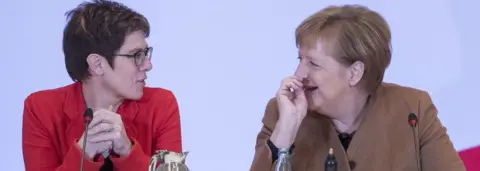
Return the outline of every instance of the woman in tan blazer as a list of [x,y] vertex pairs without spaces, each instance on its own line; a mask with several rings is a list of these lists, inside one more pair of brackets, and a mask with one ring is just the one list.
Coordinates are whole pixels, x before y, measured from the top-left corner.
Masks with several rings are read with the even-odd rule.
[[[383,82],[384,73],[391,60],[391,34],[387,22],[377,13],[365,7],[353,5],[328,7],[314,14],[301,23],[296,30],[296,43],[299,50],[299,64],[294,76],[287,77],[282,82],[275,98],[268,102],[263,120],[263,127],[257,137],[255,156],[250,171],[271,171],[278,157],[278,151],[287,151],[291,156],[291,163],[293,171],[323,171],[328,149],[333,148],[338,165],[338,171],[460,171],[466,170],[437,116],[437,110],[427,92],[420,90]],[[409,117],[417,118],[416,123],[409,124]]]

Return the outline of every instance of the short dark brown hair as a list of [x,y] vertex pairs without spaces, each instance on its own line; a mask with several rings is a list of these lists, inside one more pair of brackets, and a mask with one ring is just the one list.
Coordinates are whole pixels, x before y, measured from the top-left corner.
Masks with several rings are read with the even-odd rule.
[[140,30],[144,32],[146,38],[149,36],[150,28],[148,20],[142,15],[120,3],[106,0],[95,0],[92,2],[86,2],[82,3],[72,10],[65,14],[69,20],[64,30],[63,41],[63,48],[66,68],[69,75],[73,81],[83,81],[91,76],[88,70],[88,64],[86,60],[87,56],[94,53],[105,57],[112,68],[113,66],[114,56],[123,44],[125,38],[129,33]]
[[365,70],[361,82],[363,89],[370,93],[376,90],[383,80],[384,74],[391,61],[391,31],[385,19],[378,13],[360,5],[344,5],[340,6],[330,6],[312,15],[302,22],[297,28],[295,34],[297,47],[306,46],[309,48],[316,46],[320,40],[323,45],[330,46],[325,48],[331,56],[335,57],[338,61],[346,66],[349,66],[357,61],[363,62],[365,66]]

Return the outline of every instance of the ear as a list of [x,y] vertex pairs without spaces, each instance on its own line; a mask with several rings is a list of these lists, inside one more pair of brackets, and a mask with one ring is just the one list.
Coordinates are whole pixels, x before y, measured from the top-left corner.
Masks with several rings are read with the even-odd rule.
[[365,70],[365,66],[363,62],[359,61],[355,61],[349,68],[350,72],[350,78],[349,82],[350,86],[354,86],[358,84],[361,80],[363,76]]
[[91,54],[87,56],[87,60],[86,60],[89,67],[89,71],[92,76],[102,76],[104,73],[104,68],[102,64],[102,56],[101,56],[97,54]]

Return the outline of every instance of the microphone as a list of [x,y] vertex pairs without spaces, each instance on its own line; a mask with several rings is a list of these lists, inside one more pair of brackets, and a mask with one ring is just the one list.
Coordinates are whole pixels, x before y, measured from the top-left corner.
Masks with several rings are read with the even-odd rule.
[[412,129],[412,131],[414,138],[415,151],[416,163],[418,169],[421,170],[420,165],[420,164],[418,157],[418,153],[419,155],[417,148],[418,146],[417,141],[418,143],[418,139],[415,133],[415,130],[417,125],[418,119],[416,115],[417,114],[411,113],[408,116],[408,122]]
[[410,113],[408,116],[408,121],[409,125],[413,128],[415,128],[418,120],[416,115],[414,113]]
[[89,125],[92,120],[93,116],[93,110],[90,108],[86,108],[85,112],[83,117],[85,125],[84,138],[82,146],[83,146],[83,150],[82,154],[81,161],[80,171],[83,171],[83,166],[84,162],[85,152],[87,137],[88,133],[87,135],[88,127]]
[[337,164],[336,159],[334,155],[334,153],[332,148],[330,148],[325,162],[325,166],[324,170],[327,171],[337,171]]

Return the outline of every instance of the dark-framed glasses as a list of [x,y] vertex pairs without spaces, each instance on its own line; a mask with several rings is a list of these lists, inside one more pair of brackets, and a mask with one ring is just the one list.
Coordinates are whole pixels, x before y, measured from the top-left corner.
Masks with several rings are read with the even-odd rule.
[[116,56],[122,56],[130,58],[133,58],[135,61],[136,66],[140,68],[144,63],[147,60],[145,59],[151,60],[153,51],[153,47],[147,47],[146,49],[142,50],[140,50],[132,54],[116,54]]

